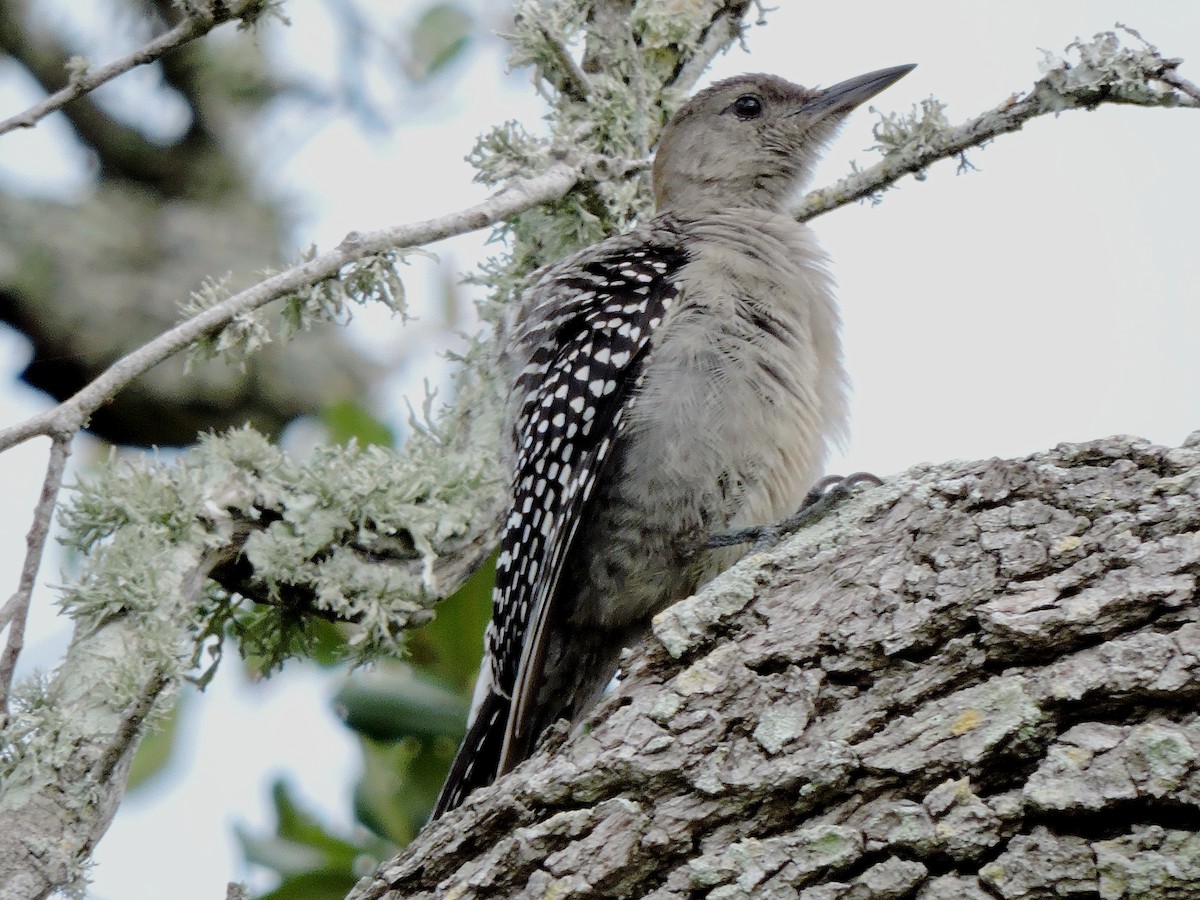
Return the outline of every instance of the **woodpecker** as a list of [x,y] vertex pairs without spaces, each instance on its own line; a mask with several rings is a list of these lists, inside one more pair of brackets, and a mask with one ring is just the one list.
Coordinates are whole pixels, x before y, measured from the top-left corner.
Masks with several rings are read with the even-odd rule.
[[788,204],[808,180],[821,151],[847,113],[912,70],[908,65],[874,71],[824,89],[807,89],[775,76],[755,73],[718,82],[690,99],[662,131],[652,171],[657,215],[628,233],[603,240],[540,272],[515,307],[500,362],[511,382],[505,429],[512,475],[510,504],[502,528],[491,619],[467,732],[433,814],[435,819],[530,756],[539,735],[559,718],[578,723],[615,675],[620,650],[642,636],[653,613],[690,594],[746,552],[707,537],[775,521],[794,513],[820,475],[829,447],[847,431],[847,387],[841,361],[838,316],[824,256],[809,230],[788,214]]

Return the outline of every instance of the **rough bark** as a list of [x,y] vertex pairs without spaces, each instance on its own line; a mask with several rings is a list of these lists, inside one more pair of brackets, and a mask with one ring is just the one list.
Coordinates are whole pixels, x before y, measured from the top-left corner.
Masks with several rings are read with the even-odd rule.
[[[25,764],[7,772],[0,807],[0,900],[42,900],[65,886],[77,886],[88,856],[107,829],[124,796],[130,763],[148,719],[172,697],[177,681],[170,655],[191,656],[191,643],[181,639],[175,645],[165,644],[141,616],[119,615],[105,627],[76,631],[69,651],[43,691],[43,701],[58,717],[57,741],[53,746],[25,747]],[[201,554],[198,559],[183,552],[163,561],[163,580],[177,582],[178,608],[163,611],[167,616],[194,601],[211,567],[221,561],[220,553]],[[115,688],[123,681],[137,681],[137,698],[129,703],[126,692]],[[15,755],[14,747],[3,747],[5,755]]]
[[658,616],[651,636],[628,660],[629,675],[579,735],[551,737],[533,759],[423,832],[406,851],[356,888],[355,898],[629,897],[668,898],[869,898],[1200,897],[1200,596],[1200,436],[1175,450],[1124,437],[1066,446],[1020,460],[959,463],[914,470],[850,501],[821,522],[771,551],[754,554],[698,594]]

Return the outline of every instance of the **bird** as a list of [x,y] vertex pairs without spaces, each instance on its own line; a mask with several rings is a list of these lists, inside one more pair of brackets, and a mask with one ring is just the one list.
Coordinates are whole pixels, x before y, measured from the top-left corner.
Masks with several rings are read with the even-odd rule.
[[846,114],[914,69],[906,65],[872,71],[822,89],[804,88],[772,74],[748,74],[719,81],[688,100],[662,130],[651,171],[656,215],[627,232],[600,241],[535,274],[509,316],[498,364],[511,385],[505,412],[506,458],[512,472],[510,502],[502,523],[492,614],[467,729],[431,818],[437,819],[532,755],[538,736],[561,718],[577,724],[596,703],[618,670],[620,650],[643,637],[654,614],[697,589],[745,554],[745,547],[721,545],[721,533],[776,521],[795,512],[821,474],[830,447],[846,438],[849,405],[832,281],[815,238],[788,210]]

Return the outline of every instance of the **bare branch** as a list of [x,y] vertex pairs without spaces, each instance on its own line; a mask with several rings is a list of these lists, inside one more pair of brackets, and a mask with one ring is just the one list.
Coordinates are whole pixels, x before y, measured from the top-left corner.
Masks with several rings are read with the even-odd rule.
[[0,628],[9,627],[4,651],[0,658],[0,727],[8,718],[8,698],[16,665],[23,647],[24,630],[33,590],[50,530],[57,496],[62,485],[66,463],[70,454],[70,440],[62,437],[54,437],[44,482],[34,513],[34,519],[26,538],[27,549],[17,590],[0,610]]
[[107,82],[139,66],[154,62],[171,50],[203,36],[219,25],[241,17],[244,12],[249,15],[262,4],[248,0],[232,10],[219,2],[207,7],[196,4],[188,4],[189,14],[177,25],[137,50],[98,69],[72,73],[67,86],[22,112],[0,122],[0,135],[21,128],[33,127],[41,119]]
[[563,196],[579,179],[579,168],[558,162],[541,175],[531,178],[514,178],[480,204],[418,223],[395,226],[363,234],[352,232],[337,247],[309,261],[268,278],[176,326],[121,359],[68,400],[24,422],[0,431],[0,453],[40,433],[55,436],[72,434],[84,426],[89,416],[107,399],[150,368],[200,339],[221,329],[236,316],[331,277],[344,266],[359,259],[391,249],[416,246],[483,228],[544,202]]

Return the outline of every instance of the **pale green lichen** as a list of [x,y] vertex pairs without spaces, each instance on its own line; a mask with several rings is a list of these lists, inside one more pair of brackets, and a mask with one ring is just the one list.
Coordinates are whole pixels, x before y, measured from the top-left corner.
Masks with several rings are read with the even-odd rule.
[[19,800],[12,792],[26,790],[25,785],[13,784],[12,775],[20,761],[33,777],[48,776],[65,762],[70,752],[70,746],[64,742],[36,740],[40,733],[61,733],[69,723],[69,713],[54,699],[49,678],[41,673],[35,673],[15,686],[11,696],[8,721],[0,733],[0,784],[3,784],[6,801]]
[[64,66],[71,84],[76,85],[85,84],[90,73],[91,61],[87,56],[75,54],[68,59]]
[[776,754],[787,744],[803,733],[811,716],[811,704],[776,702],[763,711],[752,733],[752,737],[770,754]]
[[1126,835],[1093,843],[1101,900],[1122,900],[1136,898],[1140,900],[1168,900],[1195,895],[1195,887],[1200,881],[1200,836],[1188,830],[1167,829],[1157,825],[1137,825]]
[[1156,47],[1148,43],[1134,30],[1118,25],[1123,33],[1133,38],[1141,46],[1125,47],[1121,35],[1114,31],[1097,33],[1089,43],[1078,39],[1067,46],[1066,55],[1062,57],[1044,50],[1040,68],[1043,73],[1036,89],[1043,99],[1052,101],[1054,97],[1062,98],[1062,109],[1080,105],[1088,106],[1104,101],[1128,102],[1143,105],[1173,105],[1175,94],[1170,86],[1158,80],[1167,68]]
[[673,49],[676,62],[680,52],[685,48],[694,47],[710,25],[715,15],[726,5],[725,0],[636,0],[631,16],[631,29],[637,37],[639,46],[652,50]]
[[[687,863],[688,884],[697,890],[725,885],[741,889],[723,896],[751,897],[763,880],[780,872],[779,881],[794,886],[805,885],[814,873],[821,871],[836,872],[854,864],[862,857],[864,844],[862,832],[852,827],[833,825],[818,825],[767,838],[745,838],[720,849],[707,852]],[[713,891],[708,891],[705,896],[722,896]]]
[[509,65],[514,68],[531,66],[553,84],[563,76],[561,56],[552,41],[569,50],[581,38],[592,4],[583,0],[560,0],[554,3],[541,0],[522,0],[517,3],[513,12],[514,29],[506,37],[510,44]]
[[[414,255],[435,258],[432,254],[419,248],[403,248],[370,255],[356,260],[342,267],[336,276],[318,281],[305,290],[285,297],[283,314],[285,339],[322,321],[343,324],[350,320],[353,305],[381,304],[403,319],[407,318],[406,293],[397,269]],[[310,256],[315,256],[315,247],[310,250]]]
[[631,17],[631,26],[641,53],[643,67],[655,82],[662,83],[673,74],[682,54],[699,43],[716,15],[726,4],[721,0],[636,0]]
[[534,137],[520,123],[510,120],[492,128],[478,138],[474,147],[466,159],[476,170],[475,180],[483,184],[494,185],[512,177],[533,175],[545,170],[550,163],[547,140]]
[[[406,294],[396,268],[414,254],[429,255],[418,248],[405,248],[370,255],[346,264],[334,274],[265,306],[237,312],[223,328],[196,341],[188,350],[189,363],[219,357],[230,363],[242,364],[245,357],[272,342],[277,337],[287,340],[319,323],[345,324],[351,319],[353,306],[380,303],[402,317],[407,317]],[[230,297],[229,275],[208,279],[181,306],[182,315],[190,318],[220,304]],[[301,254],[299,262],[308,262],[317,256],[313,247]],[[276,274],[272,269],[258,273],[263,279]],[[273,324],[273,310],[278,310],[279,324]]]
[[876,142],[871,148],[886,156],[891,153],[908,152],[925,152],[942,140],[950,125],[945,113],[945,104],[932,96],[913,106],[909,113],[879,113],[879,120],[873,127],[873,135]]
[[[441,590],[430,574],[439,555],[496,509],[500,480],[493,440],[465,440],[463,420],[449,415],[435,424],[418,421],[402,455],[374,446],[324,447],[304,461],[293,460],[249,428],[203,439],[197,447],[173,459],[143,458],[116,460],[83,479],[62,518],[68,544],[85,556],[80,576],[64,590],[62,605],[86,631],[101,627],[115,616],[135,617],[152,634],[162,630],[165,643],[148,648],[156,666],[180,675],[189,669],[198,649],[178,645],[180,627],[197,642],[221,632],[212,622],[227,621],[252,654],[271,666],[308,648],[305,619],[286,603],[243,609],[211,583],[187,598],[182,586],[207,550],[233,546],[237,531],[250,532],[241,548],[266,596],[279,600],[285,592],[311,597],[317,608],[356,625],[352,641],[359,656],[398,653],[401,632],[427,621]],[[482,401],[470,426],[481,436],[498,433],[497,402],[483,402],[491,389],[485,382],[462,379],[464,394]]]
[[[683,99],[682,91],[663,96],[663,85],[674,76],[679,60],[699,39],[723,5],[715,0],[674,0],[670,4],[638,2],[630,19],[630,40],[605,42],[603,71],[581,72],[589,4],[578,2],[555,3],[528,1],[518,4],[514,19],[512,66],[533,65],[539,83],[565,88],[546,92],[553,106],[547,138],[535,138],[510,122],[482,137],[469,158],[485,182],[492,183],[514,175],[541,172],[555,159],[618,161],[624,174],[618,178],[600,178],[551,206],[520,215],[498,232],[511,241],[512,257],[503,265],[491,265],[484,275],[504,303],[514,292],[513,279],[612,233],[623,231],[653,213],[645,160],[661,126]],[[581,98],[574,91],[587,91]]]

